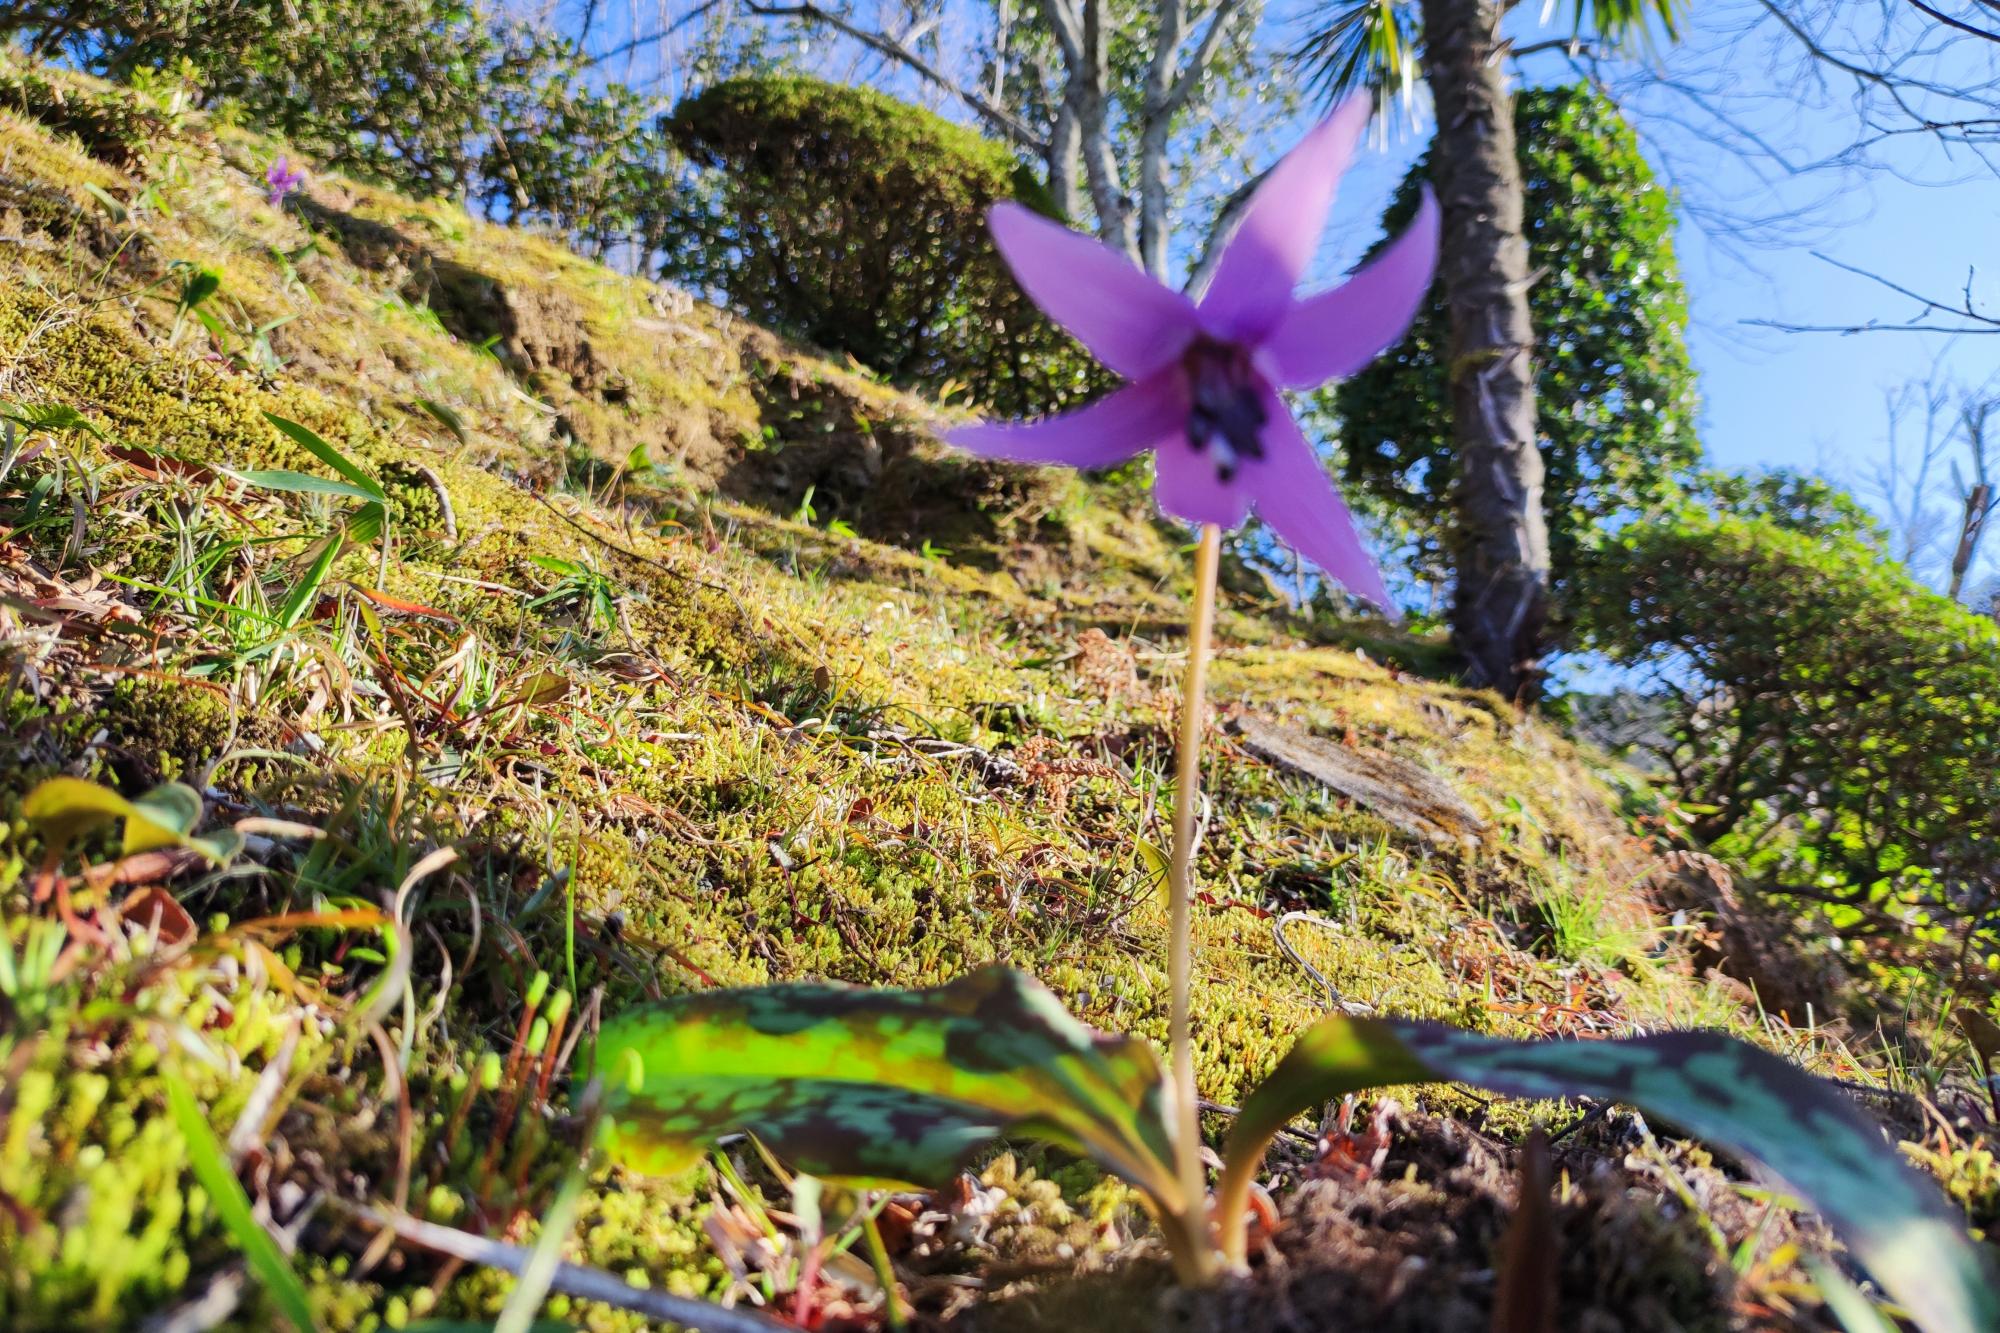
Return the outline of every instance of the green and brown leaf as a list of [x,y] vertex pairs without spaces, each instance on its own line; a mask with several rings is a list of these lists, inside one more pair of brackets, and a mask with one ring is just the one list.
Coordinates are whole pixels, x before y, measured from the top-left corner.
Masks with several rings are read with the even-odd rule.
[[750,1132],[804,1172],[859,1181],[940,1185],[981,1145],[1006,1132],[1047,1139],[1088,1155],[1170,1206],[1177,1198],[1161,1074],[1154,1051],[1141,1039],[1102,1037],[1067,1014],[1055,996],[1023,973],[995,966],[932,990],[866,990],[815,983],[700,993],[637,1009],[605,1024],[597,1057],[607,1085],[607,1146],[616,1158],[661,1175],[686,1168],[712,1141],[732,1132]]
[[1597,1098],[1628,1104],[1724,1150],[1762,1164],[1825,1217],[1876,1279],[1928,1333],[1968,1333],[2000,1327],[2000,1288],[1958,1216],[1935,1186],[1911,1171],[1878,1128],[1838,1091],[1773,1054],[1720,1034],[1688,1031],[1614,1041],[1522,1042],[1485,1037],[1434,1024],[1336,1016],[1309,1028],[1270,1076],[1246,1099],[1227,1151],[1222,1203],[1225,1217],[1240,1216],[1244,1195],[1272,1135],[1303,1108],[1352,1092],[1417,1082],[1464,1082],[1509,1096],[1538,1099]]

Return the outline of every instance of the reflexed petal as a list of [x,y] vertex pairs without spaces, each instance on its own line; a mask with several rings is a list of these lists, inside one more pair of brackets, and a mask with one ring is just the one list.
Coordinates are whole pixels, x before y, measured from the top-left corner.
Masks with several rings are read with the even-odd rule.
[[1439,209],[1427,188],[1417,213],[1405,231],[1341,285],[1297,303],[1261,347],[1278,382],[1283,387],[1306,388],[1355,373],[1402,336],[1431,287],[1438,247]]
[[1044,312],[1078,338],[1108,368],[1131,379],[1144,378],[1178,358],[1198,329],[1193,306],[1186,296],[1155,281],[1116,250],[1015,204],[1001,203],[988,213],[993,239],[1024,290]]
[[1317,248],[1339,179],[1352,159],[1369,114],[1369,99],[1364,93],[1346,100],[1275,166],[1257,190],[1238,229],[1228,239],[1200,309],[1202,326],[1214,336],[1249,343],[1260,341],[1277,326],[1291,304],[1292,293]]
[[1392,617],[1399,615],[1376,566],[1363,545],[1352,516],[1282,401],[1273,392],[1269,398],[1270,420],[1264,432],[1265,457],[1245,467],[1241,480],[1250,492],[1256,511],[1280,538],[1350,592],[1370,602]]
[[1118,389],[1082,408],[1055,416],[1027,422],[983,422],[952,429],[944,437],[948,443],[986,456],[1024,462],[1061,464],[1079,468],[1107,467],[1157,445],[1164,436],[1184,431],[1187,408],[1176,374],[1165,374]]
[[1185,430],[1178,430],[1158,445],[1156,453],[1155,500],[1162,511],[1186,521],[1199,524],[1213,523],[1226,530],[1239,526],[1249,512],[1242,472],[1229,482],[1221,481],[1213,454],[1195,450],[1187,441]]

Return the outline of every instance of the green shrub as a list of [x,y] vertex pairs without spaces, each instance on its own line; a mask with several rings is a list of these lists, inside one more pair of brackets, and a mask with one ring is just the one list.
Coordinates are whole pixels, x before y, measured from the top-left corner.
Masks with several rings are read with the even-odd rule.
[[185,69],[210,96],[235,99],[253,121],[283,135],[327,166],[360,171],[419,192],[453,192],[467,187],[477,155],[472,140],[484,131],[489,82],[504,49],[501,37],[482,9],[467,0],[85,0],[33,0],[0,20],[0,34],[23,36],[38,54],[66,56],[85,68],[118,80],[154,69]]
[[[1673,200],[1655,181],[1633,134],[1612,100],[1581,86],[1524,91],[1516,100],[1517,137],[1526,187],[1525,221],[1532,266],[1541,273],[1530,292],[1542,456],[1546,464],[1545,509],[1558,597],[1605,523],[1663,502],[1697,459],[1694,378],[1684,341],[1686,303],[1672,244]],[[1333,391],[1351,489],[1414,545],[1417,568],[1441,583],[1449,577],[1455,456],[1447,378],[1450,320],[1438,285],[1401,344]],[[1398,235],[1413,213],[1429,170],[1427,158],[1414,165],[1384,215],[1385,234]]]
[[594,252],[659,233],[651,214],[661,206],[665,145],[650,101],[620,84],[596,82],[575,42],[528,24],[499,22],[490,6],[471,0],[35,0],[0,17],[0,37],[17,36],[42,55],[60,55],[112,79],[132,79],[157,68],[186,72],[210,98],[229,98],[256,125],[277,132],[321,165],[378,179],[414,193],[478,195],[495,217],[554,225]]
[[1809,536],[1857,541],[1884,552],[1890,535],[1879,519],[1851,492],[1819,476],[1785,467],[1748,471],[1705,470],[1692,478],[1687,488],[1691,498],[1712,510],[1740,517],[1764,518],[1780,527]]
[[1003,413],[1041,413],[1075,400],[1102,383],[1086,354],[1034,310],[1005,271],[984,229],[987,206],[1015,195],[1017,166],[1004,148],[923,110],[881,94],[800,77],[759,76],[726,80],[679,105],[669,121],[674,139],[696,164],[716,174],[718,207],[668,252],[668,273],[691,286],[721,293],[752,318],[832,351],[847,353],[898,383],[936,390],[955,380],[981,405]]
[[1836,918],[1853,932],[1930,937],[1949,927],[1992,934],[2000,869],[2000,628],[1921,586],[1869,544],[1867,529],[1838,525],[1816,537],[1768,519],[1687,512],[1625,526],[1591,565],[1578,590],[1595,646],[1650,674],[1668,711],[1665,738],[1654,747],[1697,814],[1696,833],[1745,860],[1776,889],[1841,908]]
[[101,97],[81,95],[73,89],[60,88],[37,70],[16,68],[10,63],[0,63],[0,109],[11,111],[78,140],[90,155],[121,169],[129,169],[141,160],[149,143],[167,131],[165,121],[132,92],[120,90]]

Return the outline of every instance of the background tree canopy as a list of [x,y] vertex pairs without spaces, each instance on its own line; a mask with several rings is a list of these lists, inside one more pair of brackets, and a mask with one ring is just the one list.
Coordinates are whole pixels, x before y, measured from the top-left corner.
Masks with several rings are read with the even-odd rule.
[[[1673,210],[1614,103],[1584,86],[1522,91],[1516,102],[1518,144],[1526,186],[1526,231],[1536,280],[1530,292],[1552,564],[1559,595],[1607,519],[1658,505],[1701,455],[1694,428],[1695,384],[1684,340],[1687,313],[1672,246]],[[1349,484],[1415,546],[1415,572],[1434,581],[1447,581],[1454,566],[1450,498],[1457,479],[1448,384],[1448,318],[1440,286],[1400,346],[1334,390]],[[1411,169],[1384,215],[1385,234],[1396,235],[1412,214],[1430,166],[1428,156]]]
[[955,383],[981,405],[1009,415],[1050,411],[1101,387],[1106,377],[1073,341],[1039,314],[1006,271],[985,230],[985,212],[992,203],[1021,195],[1046,207],[1046,199],[1003,146],[885,94],[794,76],[758,76],[725,80],[678,106],[671,119],[672,136],[697,166],[715,172],[716,205],[666,245],[666,272],[690,286],[720,293],[754,319],[833,351],[847,353],[899,383],[936,390]]

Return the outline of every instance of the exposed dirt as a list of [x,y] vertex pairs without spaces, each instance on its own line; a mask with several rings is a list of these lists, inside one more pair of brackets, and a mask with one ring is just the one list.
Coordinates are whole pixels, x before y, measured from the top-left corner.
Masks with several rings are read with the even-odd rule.
[[1655,895],[1665,912],[1685,912],[1713,922],[1713,927],[1699,942],[1693,963],[1741,988],[1764,1009],[1796,1023],[1833,1018],[1839,1013],[1839,996],[1850,992],[1849,979],[1838,959],[1801,936],[1796,921],[1774,907],[1739,895],[1727,868],[1710,856],[1684,853],[1671,858],[1669,872],[1655,876]]
[[[1278,1333],[1461,1333],[1501,1328],[1493,1311],[1521,1191],[1521,1152],[1460,1122],[1413,1112],[1401,1116],[1386,1161],[1365,1178],[1313,1169],[1303,1151],[1292,1176],[1308,1176],[1283,1198],[1281,1225],[1252,1258],[1252,1273],[1205,1294],[1176,1291],[1162,1264],[1133,1263],[1008,1294],[967,1311],[955,1326],[982,1330],[1175,1329],[1212,1333],[1250,1328]],[[1778,1309],[1743,1298],[1728,1258],[1742,1244],[1761,1262],[1783,1246],[1824,1249],[1823,1232],[1800,1233],[1784,1215],[1741,1193],[1742,1178],[1725,1173],[1696,1148],[1650,1142],[1643,1121],[1624,1113],[1585,1121],[1552,1152],[1553,1189],[1540,1234],[1525,1238],[1532,1260],[1556,1277],[1552,1322],[1504,1332],[1533,1333],[1540,1327],[1578,1333],[1722,1333],[1726,1330],[1833,1330],[1817,1308]]]

